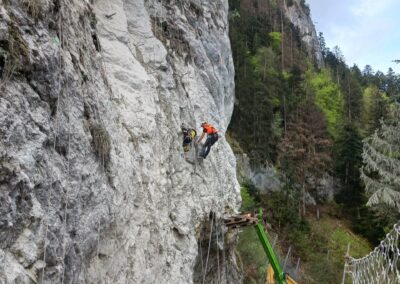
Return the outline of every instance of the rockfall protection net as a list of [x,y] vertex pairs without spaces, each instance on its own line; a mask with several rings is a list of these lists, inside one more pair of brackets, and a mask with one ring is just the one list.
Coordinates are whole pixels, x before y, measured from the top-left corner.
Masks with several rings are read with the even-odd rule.
[[362,258],[356,259],[349,257],[345,265],[345,273],[351,277],[352,283],[361,284],[371,283],[382,284],[400,283],[400,264],[399,260],[400,254],[399,244],[400,224],[400,220],[391,232],[387,234],[385,239],[370,253]]

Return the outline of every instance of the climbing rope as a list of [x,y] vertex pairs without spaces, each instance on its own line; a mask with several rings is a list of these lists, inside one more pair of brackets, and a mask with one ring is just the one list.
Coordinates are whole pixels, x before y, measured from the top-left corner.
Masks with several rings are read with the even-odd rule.
[[70,84],[67,77],[66,87],[66,91],[65,92],[67,96],[67,105],[68,127],[68,137],[67,164],[67,178],[65,190],[65,196],[64,194],[65,201],[63,225],[64,226],[63,241],[63,251],[62,255],[63,267],[62,279],[61,284],[63,284],[65,279],[65,267],[66,247],[66,243],[67,243],[66,239],[68,228],[67,229],[68,209],[69,197],[70,175],[70,159],[71,137],[71,112],[70,95],[71,95],[69,91]]
[[[65,193],[64,197],[65,199],[65,203],[63,221],[64,232],[63,235],[63,251],[62,255],[63,267],[62,279],[61,283],[63,284],[64,283],[65,275],[65,267],[66,247],[66,238],[68,229],[67,226],[67,220],[68,216],[67,211],[68,213],[69,194],[70,176],[70,157],[69,159],[70,153],[70,119],[69,117],[68,128],[68,143],[67,164],[67,181],[65,189]],[[69,97],[68,100],[69,102]],[[69,110],[69,105],[68,108]]]
[[214,220],[214,217],[215,213],[212,213],[212,216],[210,230],[209,241],[207,255],[205,267],[205,270],[203,274],[203,284],[205,283],[206,276],[207,272],[209,256],[210,252],[212,236]]
[[[99,257],[100,251],[99,253],[100,241],[100,237],[101,221],[101,216],[99,219],[98,226],[98,230],[97,247],[97,252],[96,256],[97,258],[97,262],[96,266],[99,267]],[[97,283],[101,283],[100,279],[98,279]],[[97,276],[100,277],[100,273],[97,273]]]
[[[202,233],[201,235],[202,230],[200,232],[199,248],[200,250],[199,254],[200,252],[201,267],[202,275],[204,275],[204,269],[203,260],[202,245],[201,246],[202,240]],[[202,226],[202,229],[203,229],[204,226]]]
[[220,275],[219,258],[219,242],[218,238],[219,232],[218,227],[219,223],[217,220],[216,225],[216,241],[217,257],[217,263],[218,279],[218,283],[220,283]]
[[225,254],[225,239],[223,235],[222,237],[222,263],[223,271],[223,275],[225,279],[226,284],[227,282],[227,278],[228,280],[227,275],[226,263]]
[[[62,2],[60,2],[60,13],[58,22],[59,40],[59,44],[58,42],[59,47],[58,52],[59,52],[58,59],[59,60],[58,64],[59,68],[58,67],[57,86],[57,100],[55,112],[55,118],[53,134],[53,152],[57,151],[56,150],[56,145],[58,137],[57,132],[58,134],[58,117],[60,100],[61,86],[61,74],[63,69],[62,58],[62,19],[61,15],[62,11]],[[48,239],[48,234],[50,219],[50,215],[49,213],[46,221],[45,230],[44,240],[43,257],[43,265],[41,279],[41,283],[43,284],[46,265],[46,253],[48,242],[47,237]],[[50,205],[53,191],[53,184],[55,179],[52,173],[51,178],[51,182],[49,188],[49,194],[47,200],[47,213],[50,209]]]
[[399,248],[400,222],[398,222],[390,233],[387,234],[385,239],[381,241],[380,245],[367,255],[360,259],[356,259],[348,256],[345,265],[344,273],[351,276],[352,283],[358,284],[377,283],[385,283],[389,284],[400,283],[400,250]]

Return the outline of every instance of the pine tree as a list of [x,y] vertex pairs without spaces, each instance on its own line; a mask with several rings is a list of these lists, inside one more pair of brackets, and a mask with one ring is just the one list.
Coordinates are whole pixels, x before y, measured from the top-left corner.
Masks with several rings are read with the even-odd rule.
[[278,146],[279,152],[278,158],[281,166],[290,165],[293,174],[294,181],[302,187],[303,207],[303,216],[305,213],[305,194],[311,190],[311,186],[307,182],[307,176],[311,175],[318,180],[328,168],[331,162],[330,153],[331,142],[326,129],[326,124],[323,113],[318,109],[312,101],[308,99],[300,105],[290,119],[288,125],[287,131],[284,137]]
[[379,128],[381,119],[386,119],[388,112],[388,99],[384,93],[379,90],[376,86],[372,85],[373,86],[368,87],[364,90],[363,97],[362,117],[362,122],[361,129],[364,137],[373,134],[375,130]]
[[393,118],[386,123],[382,120],[380,129],[376,131],[373,135],[364,140],[363,150],[362,154],[364,165],[361,169],[361,177],[366,187],[366,191],[370,196],[367,204],[371,206],[383,203],[396,208],[400,211],[400,106],[396,104],[393,114]]
[[341,130],[338,138],[335,143],[334,151],[335,155],[335,170],[337,175],[342,182],[346,191],[352,190],[358,187],[359,181],[359,169],[362,163],[362,157],[361,159],[362,149],[362,142],[360,134],[359,134],[355,125],[351,123],[346,123]]

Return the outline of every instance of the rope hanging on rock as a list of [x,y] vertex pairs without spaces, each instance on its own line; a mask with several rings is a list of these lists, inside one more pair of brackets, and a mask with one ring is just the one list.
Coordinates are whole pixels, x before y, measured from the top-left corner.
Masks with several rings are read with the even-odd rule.
[[208,265],[209,256],[210,252],[212,236],[213,229],[214,217],[215,213],[212,213],[211,224],[210,229],[209,242],[208,246],[206,262],[205,266],[205,270],[203,274],[203,284],[205,283],[207,271]]
[[216,225],[216,241],[217,257],[217,263],[218,279],[218,283],[220,283],[220,275],[219,258],[219,230],[220,232],[219,227],[219,223],[217,220]]
[[66,248],[67,242],[66,244],[66,239],[68,228],[67,220],[68,218],[69,193],[70,179],[70,158],[71,136],[71,112],[70,91],[69,93],[70,85],[67,77],[65,92],[65,93],[67,97],[67,105],[68,127],[68,139],[67,162],[67,179],[64,197],[65,199],[64,215],[63,224],[64,228],[63,239],[63,251],[62,255],[63,267],[62,279],[61,284],[63,284],[65,279],[65,266]]

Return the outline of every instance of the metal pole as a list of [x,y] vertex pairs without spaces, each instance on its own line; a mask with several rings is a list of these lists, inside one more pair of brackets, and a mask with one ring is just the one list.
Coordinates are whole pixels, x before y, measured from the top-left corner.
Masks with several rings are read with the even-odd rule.
[[284,261],[283,270],[284,271],[285,271],[286,265],[291,252],[291,246],[290,246]]
[[283,271],[275,253],[270,242],[269,241],[263,227],[262,222],[262,211],[260,208],[258,216],[258,223],[256,227],[255,228],[260,241],[267,256],[274,271],[274,276],[276,280],[277,284],[286,284],[285,277]]
[[348,243],[347,251],[345,257],[345,262],[343,274],[342,281],[342,282],[340,283],[345,284],[346,275],[347,271],[348,264],[348,260],[350,249],[350,243]]
[[300,259],[299,257],[296,265],[295,273],[297,277],[298,270],[300,265]]
[[274,239],[272,247],[275,248],[276,242],[277,244],[278,235],[276,235]]

